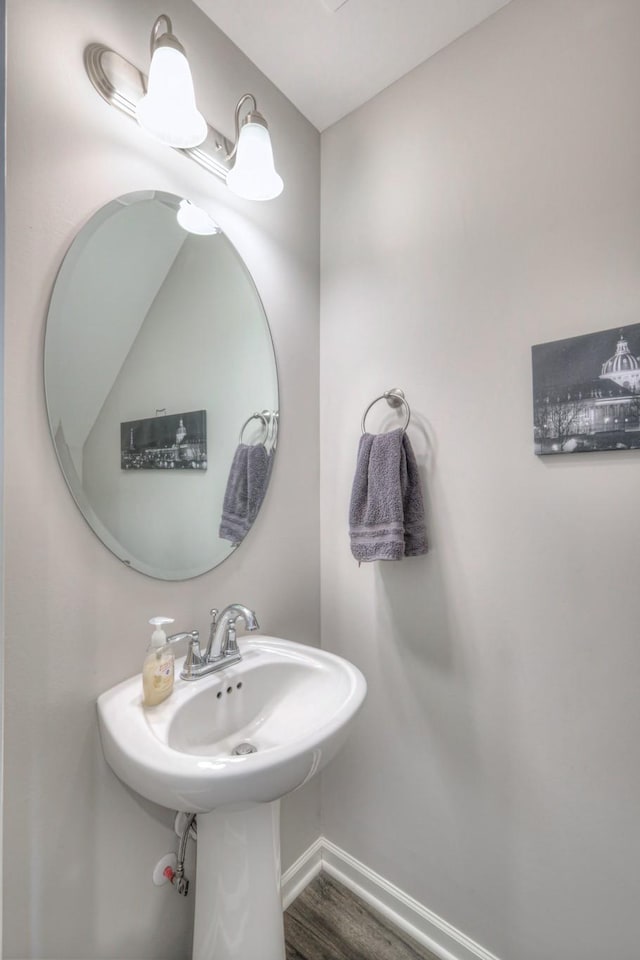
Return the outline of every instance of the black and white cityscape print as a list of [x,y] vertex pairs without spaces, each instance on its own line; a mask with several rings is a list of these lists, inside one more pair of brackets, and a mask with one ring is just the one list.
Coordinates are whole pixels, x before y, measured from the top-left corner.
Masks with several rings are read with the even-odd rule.
[[207,449],[206,410],[186,412],[124,422],[120,425],[121,469],[126,470],[207,470]]
[[640,323],[538,345],[532,347],[534,430],[535,453],[543,455],[640,448]]

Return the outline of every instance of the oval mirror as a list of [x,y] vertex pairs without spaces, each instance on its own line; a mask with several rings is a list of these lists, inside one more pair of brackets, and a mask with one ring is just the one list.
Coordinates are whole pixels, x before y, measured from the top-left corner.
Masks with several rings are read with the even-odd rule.
[[195,216],[190,227],[184,216],[185,202],[172,194],[150,191],[126,195],[104,206],[78,233],[62,263],[53,291],[47,321],[44,357],[45,390],[50,429],[60,465],[77,505],[96,534],[119,559],[144,574],[166,580],[186,579],[202,574],[224,561],[246,536],[263,501],[278,436],[278,387],[274,351],[265,311],[247,267],[223,233],[190,232],[217,229],[212,221]]

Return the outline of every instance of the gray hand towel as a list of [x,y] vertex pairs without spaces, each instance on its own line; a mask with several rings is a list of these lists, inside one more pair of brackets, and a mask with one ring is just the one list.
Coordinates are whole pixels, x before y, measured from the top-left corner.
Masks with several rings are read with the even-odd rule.
[[253,524],[264,498],[270,475],[272,463],[272,455],[262,444],[250,445],[240,443],[234,455],[230,470],[223,502],[223,509],[219,532],[219,536],[237,545],[242,541]]
[[422,495],[416,460],[408,436],[400,429],[377,435],[365,433],[360,439],[349,513],[351,550],[357,561],[398,560],[406,556],[416,556],[426,553],[428,549]]

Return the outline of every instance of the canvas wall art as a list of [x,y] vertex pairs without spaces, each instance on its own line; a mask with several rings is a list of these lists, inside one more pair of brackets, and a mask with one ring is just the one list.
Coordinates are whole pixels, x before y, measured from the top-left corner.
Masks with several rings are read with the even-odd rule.
[[534,434],[535,453],[543,455],[640,448],[640,323],[538,345],[532,347]]

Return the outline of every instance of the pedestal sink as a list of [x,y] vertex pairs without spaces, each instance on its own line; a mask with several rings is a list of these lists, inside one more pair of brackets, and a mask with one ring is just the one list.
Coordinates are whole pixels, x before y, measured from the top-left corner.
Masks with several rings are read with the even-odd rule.
[[192,682],[177,679],[172,697],[155,707],[143,709],[140,674],[103,693],[97,703],[104,756],[118,777],[141,795],[169,809],[198,813],[195,921],[193,960],[285,960],[280,892],[279,799],[305,783],[335,755],[347,737],[349,726],[366,696],[366,683],[360,671],[347,661],[327,652],[278,638],[262,637],[240,640],[241,662]]

